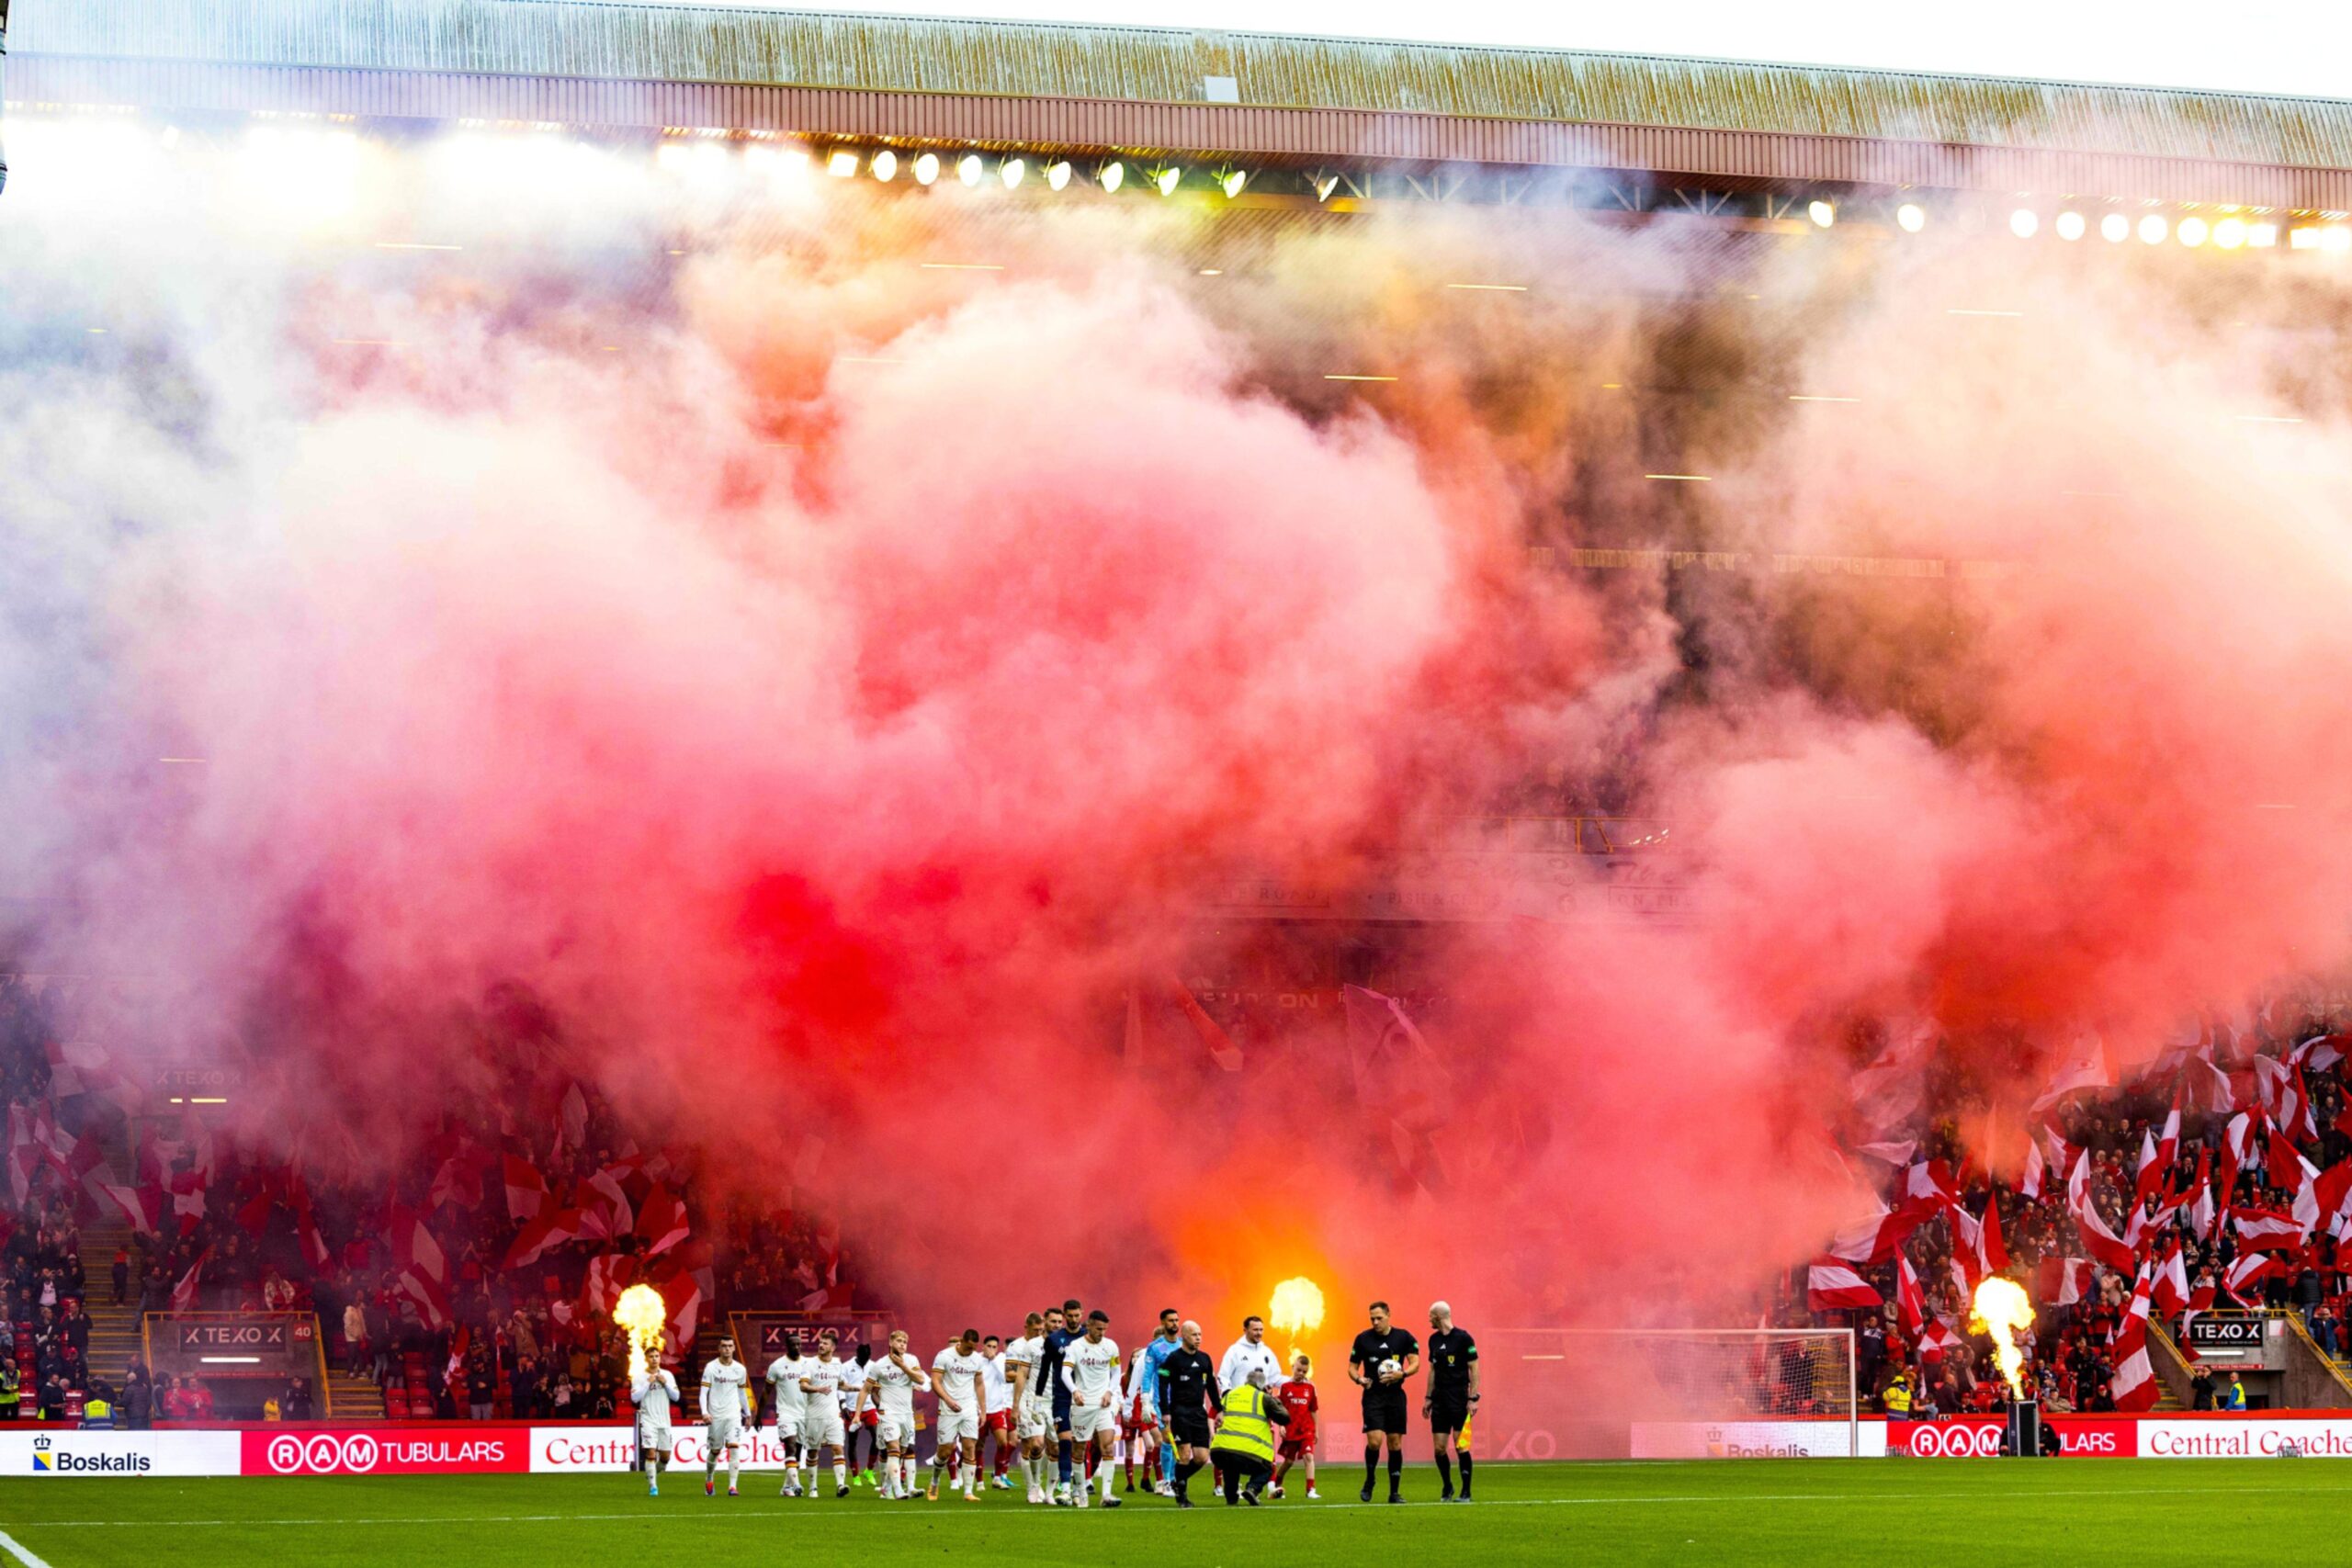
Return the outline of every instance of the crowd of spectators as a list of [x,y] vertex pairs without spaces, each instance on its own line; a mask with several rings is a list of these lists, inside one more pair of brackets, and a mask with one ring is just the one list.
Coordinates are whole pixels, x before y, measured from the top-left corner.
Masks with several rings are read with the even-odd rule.
[[[2329,1011],[2275,1007],[2266,1023],[2209,1034],[2204,1055],[2175,1053],[2123,1086],[2075,1091],[2029,1123],[2037,1138],[2047,1125],[2088,1158],[2088,1193],[2102,1221],[2118,1237],[2130,1235],[2143,1152],[2179,1100],[2183,1107],[2176,1157],[2142,1208],[2141,1254],[2160,1261],[2177,1240],[2191,1300],[2229,1307],[2292,1308],[2325,1355],[2345,1354],[2346,1313],[2352,1310],[2352,1241],[2340,1245],[2322,1222],[2301,1246],[2251,1246],[2226,1219],[2233,1210],[2291,1211],[2295,1191],[2274,1185],[2253,1057],[2281,1059],[2300,1042],[2335,1033],[2342,1021]],[[1955,1081],[1931,1066],[1926,1111],[1884,1134],[1917,1144],[1912,1161],[1939,1161],[1958,1175],[1960,1206],[1973,1219],[1995,1203],[2012,1276],[2025,1280],[2037,1306],[2032,1325],[2019,1335],[2029,1388],[2051,1413],[2113,1411],[2116,1330],[2130,1306],[2136,1278],[2095,1259],[2067,1206],[2067,1171],[2045,1167],[2035,1197],[2021,1192],[2018,1131],[1999,1163],[2007,1175],[1988,1175],[1983,1156],[1989,1127],[1981,1104],[1955,1106]],[[1928,1331],[1921,1337],[1903,1332],[1894,1263],[1860,1268],[1886,1304],[1868,1312],[1808,1313],[1804,1269],[1780,1280],[1772,1321],[1856,1327],[1858,1386],[1876,1408],[1886,1408],[1888,1388],[1900,1377],[1914,1416],[1993,1410],[2007,1394],[1985,1335],[1966,1332],[1971,1305],[1951,1258],[1959,1227],[1940,1217],[1914,1231],[1902,1247],[1925,1296]],[[2335,1124],[2346,1102],[2339,1066],[2303,1072],[2311,1099],[2311,1129],[2289,1140],[2303,1161],[2322,1172],[2352,1155],[2352,1136]],[[2222,1190],[2226,1132],[2233,1113],[2251,1107],[2254,1137],[2228,1190]],[[2263,1251],[2284,1265],[2234,1298],[2224,1285],[2231,1265],[2245,1251]],[[2078,1301],[2060,1305],[2050,1285],[2065,1259],[2089,1274]],[[2200,1176],[2222,1222],[2200,1232],[2197,1197]],[[2151,1317],[2177,1337],[2193,1307]],[[1907,1166],[1892,1168],[1885,1196],[1895,1201]],[[2229,1103],[2217,1106],[2219,1074],[2230,1083]],[[2226,1394],[2208,1379],[2197,1398]],[[2179,1206],[2158,1223],[2169,1193]],[[1932,1331],[1940,1323],[1958,1343]]]

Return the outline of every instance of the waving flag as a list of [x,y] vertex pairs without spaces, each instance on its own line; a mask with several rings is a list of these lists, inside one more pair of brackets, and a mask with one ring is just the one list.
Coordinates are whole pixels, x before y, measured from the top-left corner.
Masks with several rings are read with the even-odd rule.
[[1808,1269],[1808,1304],[1815,1312],[1844,1309],[1862,1310],[1882,1306],[1883,1299],[1847,1261],[1826,1256],[1816,1258]]
[[2114,1373],[2111,1391],[2116,1411],[2138,1413],[2152,1408],[2157,1398],[2158,1387],[2147,1348],[2147,1328],[2150,1307],[2151,1284],[2145,1270],[2142,1269],[2113,1345]]
[[548,1191],[544,1178],[534,1164],[513,1156],[506,1156],[503,1162],[503,1183],[509,1219],[517,1223],[527,1221],[539,1214],[548,1202]]
[[2133,1271],[2137,1263],[2133,1253],[2103,1222],[2093,1204],[2088,1189],[2089,1155],[2087,1149],[2078,1156],[2069,1180],[2067,1208],[2077,1225],[2086,1247],[2097,1259],[2120,1273]]

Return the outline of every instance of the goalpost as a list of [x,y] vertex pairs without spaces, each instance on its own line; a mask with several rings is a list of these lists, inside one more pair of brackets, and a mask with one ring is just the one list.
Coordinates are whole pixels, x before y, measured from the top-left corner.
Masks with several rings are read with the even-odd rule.
[[1491,1443],[1481,1441],[1481,1457],[1627,1457],[1860,1456],[1861,1430],[1855,1333],[1851,1328],[1554,1328],[1489,1331],[1482,1337],[1485,1371],[1521,1439],[1518,1454],[1497,1454]]

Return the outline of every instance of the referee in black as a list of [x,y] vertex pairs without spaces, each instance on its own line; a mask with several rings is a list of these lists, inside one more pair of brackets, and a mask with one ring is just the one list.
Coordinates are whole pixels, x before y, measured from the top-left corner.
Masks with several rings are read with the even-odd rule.
[[1407,1415],[1406,1382],[1419,1369],[1419,1348],[1412,1334],[1392,1325],[1387,1303],[1377,1301],[1370,1304],[1370,1326],[1355,1337],[1350,1353],[1349,1376],[1363,1389],[1363,1404],[1365,1443],[1364,1479],[1360,1500],[1371,1503],[1384,1439],[1386,1451],[1390,1504],[1402,1503],[1401,1488]]
[[1435,1461],[1442,1478],[1441,1502],[1455,1501],[1452,1461],[1458,1456],[1461,1481],[1459,1501],[1471,1501],[1472,1456],[1468,1447],[1457,1447],[1456,1439],[1476,1411],[1480,1398],[1476,1348],[1472,1337],[1453,1325],[1450,1305],[1441,1300],[1430,1307],[1430,1332],[1427,1344],[1430,1374],[1424,1409],[1431,1427]]
[[1181,1348],[1165,1357],[1158,1372],[1157,1406],[1166,1425],[1168,1438],[1176,1450],[1178,1464],[1170,1482],[1178,1508],[1194,1507],[1188,1495],[1189,1479],[1210,1462],[1210,1412],[1217,1407],[1216,1366],[1201,1348],[1202,1330],[1197,1322],[1186,1321],[1181,1326]]

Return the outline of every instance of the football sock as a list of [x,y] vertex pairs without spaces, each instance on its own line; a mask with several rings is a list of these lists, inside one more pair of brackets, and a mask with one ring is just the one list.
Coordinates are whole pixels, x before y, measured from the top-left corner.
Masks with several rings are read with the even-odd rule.
[[1461,1483],[1461,1495],[1466,1497],[1470,1495],[1472,1473],[1472,1455],[1466,1449],[1458,1454]]
[[1101,1495],[1107,1499],[1113,1495],[1117,1474],[1116,1467],[1106,1463],[1100,1467]]
[[1058,1440],[1057,1449],[1057,1474],[1059,1482],[1066,1486],[1071,1482],[1073,1472],[1073,1451],[1071,1439],[1065,1438]]
[[1395,1494],[1401,1487],[1401,1476],[1404,1464],[1404,1457],[1401,1450],[1391,1450],[1386,1457],[1391,1494]]
[[1365,1450],[1364,1462],[1364,1483],[1367,1488],[1372,1486],[1376,1478],[1381,1451],[1377,1445],[1368,1445]]
[[741,1450],[733,1446],[727,1449],[728,1470],[730,1490],[739,1484],[741,1470]]
[[848,1467],[845,1461],[836,1461],[833,1467],[833,1472],[837,1488],[846,1486],[848,1479]]
[[643,1469],[650,1485],[658,1483],[659,1471],[656,1457],[650,1450],[643,1458]]
[[1453,1471],[1451,1460],[1446,1453],[1442,1450],[1434,1454],[1435,1463],[1442,1478],[1442,1492],[1450,1493],[1453,1488]]

